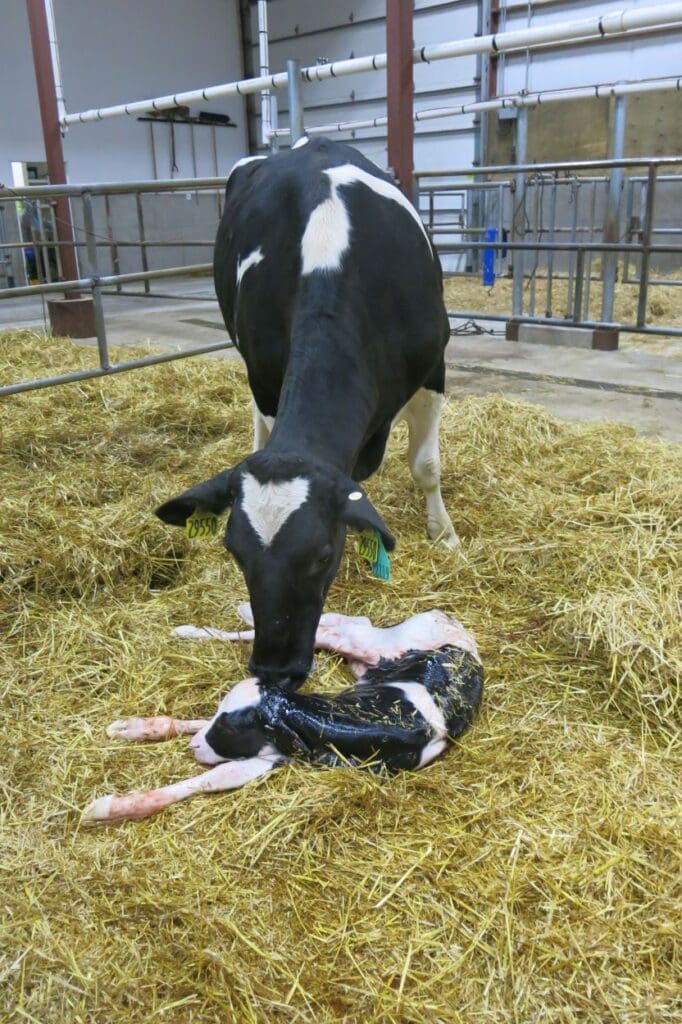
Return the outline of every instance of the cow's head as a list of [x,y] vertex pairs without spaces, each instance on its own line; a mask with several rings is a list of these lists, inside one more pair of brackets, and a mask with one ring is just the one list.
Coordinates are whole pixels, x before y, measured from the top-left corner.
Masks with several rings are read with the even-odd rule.
[[378,529],[388,551],[396,544],[382,519],[358,484],[341,472],[296,457],[257,452],[234,468],[196,485],[157,509],[157,515],[168,524],[183,526],[197,507],[220,515],[231,507],[223,543],[235,558],[246,580],[254,617],[255,639],[249,668],[262,682],[296,686],[304,680],[311,668],[316,630],[328,590],[336,575],[343,552],[347,527],[355,530]]

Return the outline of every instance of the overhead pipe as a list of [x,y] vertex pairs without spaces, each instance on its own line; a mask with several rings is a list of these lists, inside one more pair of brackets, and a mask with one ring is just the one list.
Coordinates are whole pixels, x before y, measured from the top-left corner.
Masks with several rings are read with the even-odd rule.
[[[424,46],[413,51],[413,63],[426,63],[460,56],[497,53],[551,43],[594,37],[596,42],[633,31],[682,23],[682,2],[677,2],[596,15],[576,20]],[[286,88],[287,84],[286,71],[273,75],[267,75],[129,103],[68,114],[60,121],[63,126],[100,121],[108,118],[127,115],[134,116],[154,110],[168,109],[176,106],[209,101],[221,97],[252,94],[266,90]],[[372,55],[303,68],[301,72],[303,78],[310,82],[387,68],[387,53]]]
[[57,36],[53,0],[45,0],[45,5],[54,78],[55,82],[55,91],[58,114],[60,122],[66,113]]
[[[259,73],[262,79],[269,75],[269,44],[268,29],[267,0],[258,0],[257,8],[258,20],[259,60]],[[261,141],[264,146],[269,146],[272,126],[271,111],[271,98],[269,89],[262,89],[261,94]]]
[[[486,112],[504,109],[531,107],[549,103],[562,102],[584,98],[603,98],[623,96],[635,93],[673,91],[682,92],[682,77],[653,79],[624,83],[608,83],[516,94],[483,101],[478,101],[446,107],[430,108],[414,112],[413,121],[418,122],[478,112]],[[380,116],[372,119],[338,122],[306,127],[307,135],[350,131],[381,127],[387,124],[387,116]],[[272,133],[278,136],[287,136],[288,129],[280,129]]]

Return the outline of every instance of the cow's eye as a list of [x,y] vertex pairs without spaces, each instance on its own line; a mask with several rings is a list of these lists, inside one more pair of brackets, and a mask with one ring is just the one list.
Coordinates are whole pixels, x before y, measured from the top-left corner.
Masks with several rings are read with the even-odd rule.
[[331,561],[332,555],[332,551],[331,547],[327,547],[315,558],[312,561],[310,565],[310,571],[312,575],[314,575],[322,571],[328,567]]

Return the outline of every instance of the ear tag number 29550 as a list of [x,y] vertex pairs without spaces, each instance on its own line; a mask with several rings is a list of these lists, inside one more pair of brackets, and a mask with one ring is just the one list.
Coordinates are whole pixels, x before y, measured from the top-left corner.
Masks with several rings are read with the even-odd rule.
[[207,540],[217,535],[218,529],[218,518],[215,514],[199,508],[198,507],[186,521],[186,532],[188,537],[192,540]]
[[358,549],[359,555],[370,562],[373,576],[386,582],[390,581],[390,561],[388,553],[385,548],[381,535],[377,530],[362,531],[359,538]]

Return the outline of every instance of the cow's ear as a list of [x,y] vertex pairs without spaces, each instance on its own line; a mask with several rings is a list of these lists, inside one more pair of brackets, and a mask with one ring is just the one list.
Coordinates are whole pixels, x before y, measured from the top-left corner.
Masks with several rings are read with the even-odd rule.
[[220,516],[231,504],[234,496],[233,491],[234,476],[232,470],[226,470],[207,480],[195,485],[176,497],[169,500],[155,510],[155,514],[163,521],[171,525],[184,527],[189,517],[198,507]]
[[395,546],[395,539],[388,529],[381,516],[362,490],[350,480],[345,490],[345,496],[341,514],[341,519],[352,529],[361,531],[374,529],[380,533],[385,547],[387,551],[392,551]]

